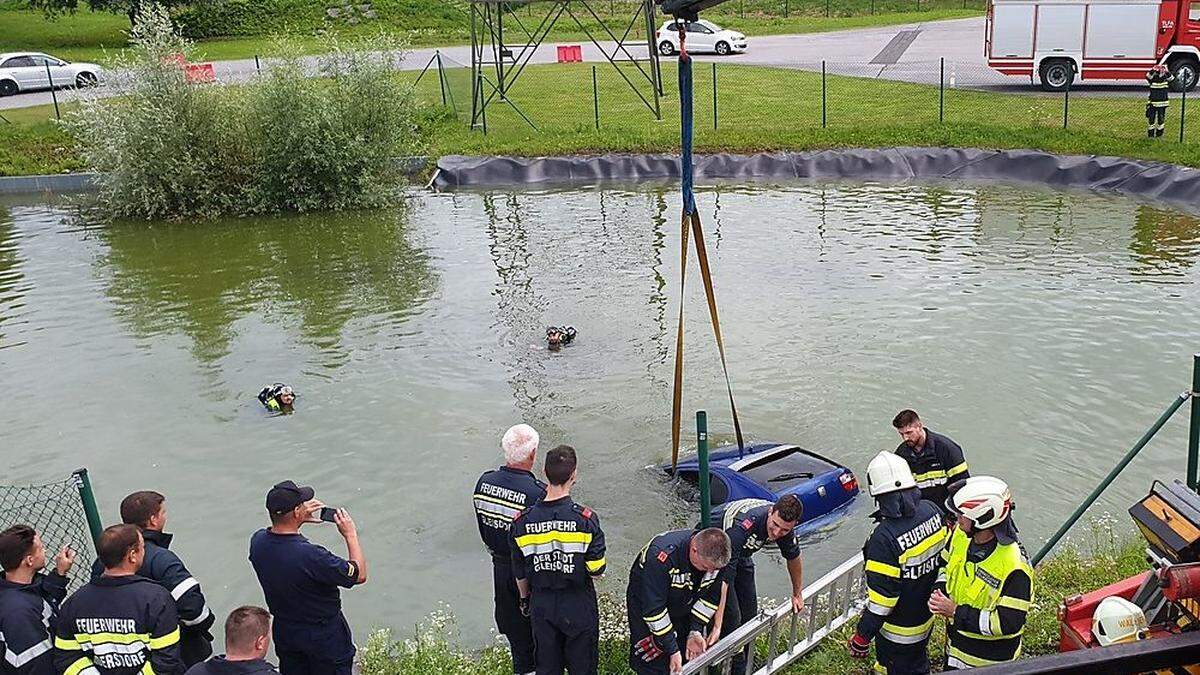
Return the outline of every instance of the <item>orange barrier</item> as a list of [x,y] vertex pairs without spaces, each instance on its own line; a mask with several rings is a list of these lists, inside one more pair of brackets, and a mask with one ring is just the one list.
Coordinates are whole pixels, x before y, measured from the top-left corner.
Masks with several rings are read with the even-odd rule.
[[557,45],[557,59],[559,63],[583,62],[581,45]]

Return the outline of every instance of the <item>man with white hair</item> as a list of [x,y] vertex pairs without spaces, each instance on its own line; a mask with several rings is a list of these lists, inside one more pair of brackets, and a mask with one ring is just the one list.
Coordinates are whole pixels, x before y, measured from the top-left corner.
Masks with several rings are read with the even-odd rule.
[[537,431],[527,424],[518,424],[507,430],[502,439],[505,464],[497,469],[485,472],[474,487],[473,504],[481,537],[492,558],[496,625],[509,641],[515,674],[521,675],[534,672],[536,668],[534,646],[527,604],[521,602],[511,564],[511,545],[510,530],[512,522],[521,512],[544,498],[547,487],[530,472],[535,462],[539,439]]

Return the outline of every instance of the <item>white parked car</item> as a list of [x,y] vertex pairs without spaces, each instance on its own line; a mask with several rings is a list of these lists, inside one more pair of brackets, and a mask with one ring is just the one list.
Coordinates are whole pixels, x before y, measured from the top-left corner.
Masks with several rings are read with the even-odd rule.
[[0,97],[34,90],[74,86],[79,87],[93,86],[101,80],[103,72],[99,65],[88,63],[71,63],[42,53],[32,52],[15,52],[11,53],[0,53]]
[[[686,45],[688,52],[707,52],[725,55],[735,52],[744,52],[747,47],[746,35],[725,29],[707,20],[702,19],[694,22],[686,22]],[[679,51],[678,29],[674,20],[665,23],[657,32],[656,39],[660,54],[667,56],[675,54]]]

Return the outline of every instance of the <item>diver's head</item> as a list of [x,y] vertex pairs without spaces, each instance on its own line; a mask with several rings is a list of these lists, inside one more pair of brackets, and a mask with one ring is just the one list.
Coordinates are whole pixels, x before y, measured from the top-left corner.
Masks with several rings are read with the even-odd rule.
[[295,400],[295,394],[293,388],[287,385],[283,385],[276,393],[276,398],[282,406],[292,406]]

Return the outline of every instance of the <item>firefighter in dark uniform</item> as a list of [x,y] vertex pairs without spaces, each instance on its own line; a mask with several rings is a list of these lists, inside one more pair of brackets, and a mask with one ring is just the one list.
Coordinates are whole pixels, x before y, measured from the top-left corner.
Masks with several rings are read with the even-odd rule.
[[516,516],[542,499],[546,491],[546,486],[531,473],[535,460],[539,439],[536,429],[524,424],[517,424],[506,431],[501,442],[507,464],[495,470],[485,472],[477,481],[473,495],[473,505],[480,535],[493,561],[494,615],[498,631],[508,639],[515,674],[521,675],[534,672],[536,668],[534,645],[529,618],[523,614],[512,566],[511,525]]
[[606,569],[604,536],[597,516],[590,508],[573,502],[570,491],[576,480],[577,457],[573,447],[562,445],[550,450],[546,456],[545,471],[549,484],[545,497],[516,517],[512,524],[512,567],[523,608],[528,608],[536,650],[536,675],[562,675],[564,668],[571,675],[595,675],[598,670],[599,626],[598,605],[593,579],[603,575]]
[[[758,602],[753,555],[769,543],[775,543],[786,562],[792,588],[791,599],[793,612],[799,613],[803,608],[803,574],[799,548],[794,532],[803,515],[803,503],[794,495],[784,495],[773,504],[767,500],[745,499],[728,503],[713,513],[713,522],[725,530],[731,541],[731,558],[723,573],[722,579],[725,586],[724,611],[718,620],[719,629],[710,634],[709,644],[737,629],[745,619],[758,614]],[[746,669],[746,652],[741,652],[732,660],[731,675],[741,675]]]
[[1174,81],[1174,77],[1164,64],[1157,64],[1147,72],[1146,77],[1149,87],[1149,94],[1146,109],[1146,115],[1148,122],[1148,137],[1163,137],[1165,130],[1165,122],[1166,114],[1169,103],[1169,88]]
[[969,477],[968,466],[960,446],[949,438],[925,428],[916,412],[911,410],[903,410],[891,421],[903,440],[894,453],[906,461],[921,492],[922,499],[928,500],[945,513],[946,488],[950,483]]
[[[139,491],[129,495],[121,502],[120,511],[123,523],[139,526],[146,546],[143,564],[137,574],[158,583],[170,592],[175,601],[181,628],[180,651],[183,662],[188,667],[201,662],[211,656],[213,636],[209,633],[215,618],[207,605],[198,581],[191,574],[178,556],[168,548],[174,536],[163,532],[168,518],[164,495],[153,491]],[[99,560],[92,567],[92,580],[99,578],[104,572]]]
[[681,672],[683,663],[704,653],[708,646],[704,633],[717,611],[720,598],[720,572],[731,560],[729,536],[721,528],[712,527],[698,532],[690,530],[669,531],[656,536],[640,552],[631,569],[626,596],[630,637],[629,666],[640,675],[655,675]]
[[68,574],[75,560],[75,553],[65,546],[58,553],[53,570],[48,574],[42,572],[47,563],[46,550],[40,536],[31,526],[17,524],[0,533],[0,566],[4,571],[0,584],[0,675],[55,675],[52,642],[58,609],[67,592]]
[[141,531],[135,525],[123,524],[106,528],[97,542],[97,553],[105,569],[103,576],[82,587],[63,603],[56,623],[54,644],[56,672],[66,675],[181,675],[185,670],[179,655],[180,626],[173,598],[161,585],[138,575],[145,549]]
[[947,669],[965,669],[1012,661],[1020,656],[1023,631],[1033,599],[1033,571],[1026,557],[1011,516],[1013,507],[1010,490],[1002,480],[988,476],[979,476],[952,484],[948,506],[958,517],[958,525],[942,555],[944,565],[929,603],[931,611],[948,619],[947,634]]
[[937,575],[947,537],[943,514],[930,502],[923,500],[907,463],[892,453],[880,452],[867,468],[868,487],[879,508],[874,515],[878,524],[864,547],[864,568],[867,587],[867,605],[849,642],[850,656],[866,659],[872,639],[876,646],[875,670],[890,675],[916,675],[930,672],[927,644],[934,622],[928,603]]
[[334,521],[346,544],[347,556],[343,558],[316,544],[309,542],[299,531],[303,524],[322,522],[318,516],[324,504],[314,498],[314,489],[283,480],[268,492],[266,503],[272,527],[257,531],[251,538],[249,556],[269,609],[275,618],[272,631],[282,675],[350,675],[356,650],[350,629],[341,609],[340,588],[350,589],[367,581],[367,562],[359,541],[355,523],[345,509],[336,509]]

